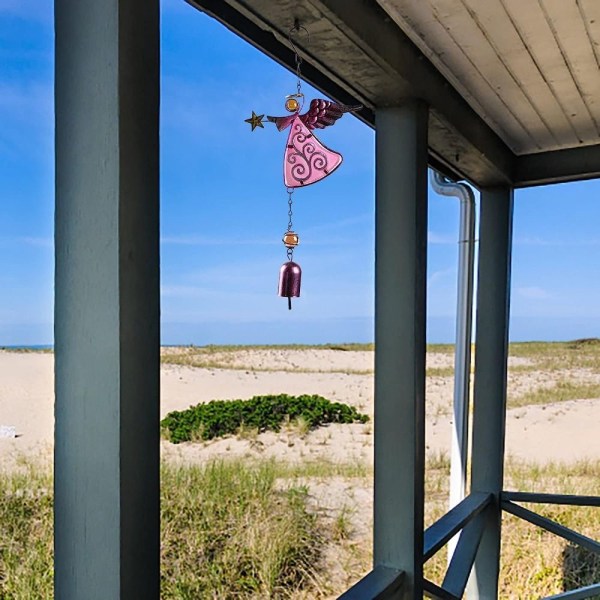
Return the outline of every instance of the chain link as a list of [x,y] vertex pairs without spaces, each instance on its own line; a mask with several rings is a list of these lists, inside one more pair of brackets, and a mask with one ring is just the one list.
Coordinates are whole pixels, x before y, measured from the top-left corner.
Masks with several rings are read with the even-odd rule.
[[292,231],[293,224],[292,221],[293,212],[292,209],[293,200],[292,196],[293,192],[293,189],[289,188],[288,189],[288,216],[289,218],[288,223],[288,227],[287,231],[289,232]]
[[297,94],[300,95],[301,93],[301,69],[302,59],[298,54],[296,51],[295,56],[296,67],[297,83]]
[[[287,188],[288,196],[288,225],[287,232],[291,232],[293,226],[292,219],[293,213],[292,208],[293,200],[292,195],[295,189],[291,188]],[[287,257],[290,262],[293,258],[293,248],[287,248]]]

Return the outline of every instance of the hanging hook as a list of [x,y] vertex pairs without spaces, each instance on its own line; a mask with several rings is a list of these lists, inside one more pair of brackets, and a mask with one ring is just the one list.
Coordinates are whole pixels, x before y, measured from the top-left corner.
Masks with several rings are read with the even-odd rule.
[[305,32],[307,40],[307,44],[310,44],[310,33],[305,27],[301,25],[299,19],[295,18],[293,25],[288,32],[288,39],[291,46],[296,56],[300,56],[299,55],[298,51],[293,41],[292,36],[295,33]]

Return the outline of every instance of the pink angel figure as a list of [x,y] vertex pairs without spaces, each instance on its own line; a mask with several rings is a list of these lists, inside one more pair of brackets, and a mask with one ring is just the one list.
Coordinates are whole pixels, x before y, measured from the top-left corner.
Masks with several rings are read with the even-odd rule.
[[346,113],[361,110],[361,106],[347,106],[322,99],[313,99],[307,112],[303,114],[298,114],[301,108],[296,100],[287,99],[286,108],[291,106],[295,112],[289,116],[277,117],[267,116],[268,121],[275,123],[279,132],[290,126],[290,132],[287,140],[284,158],[284,182],[287,188],[296,188],[312,184],[326,177],[339,167],[343,160],[342,155],[328,148],[321,143],[312,132],[315,129],[322,129],[333,124]]

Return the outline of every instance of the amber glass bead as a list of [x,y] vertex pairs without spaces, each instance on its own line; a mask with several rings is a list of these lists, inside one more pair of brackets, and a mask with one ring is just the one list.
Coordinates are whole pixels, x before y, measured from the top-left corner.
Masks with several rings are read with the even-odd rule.
[[284,245],[288,248],[292,248],[296,247],[299,243],[299,235],[292,231],[287,231],[283,237],[283,241]]
[[294,112],[298,110],[299,106],[298,100],[294,98],[288,98],[285,103],[285,106],[286,110],[290,112]]

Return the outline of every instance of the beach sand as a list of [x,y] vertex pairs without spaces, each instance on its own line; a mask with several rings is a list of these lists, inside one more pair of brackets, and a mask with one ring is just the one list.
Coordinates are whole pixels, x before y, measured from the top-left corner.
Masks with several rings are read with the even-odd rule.
[[[230,352],[220,360],[230,368],[200,368],[164,363],[161,368],[161,415],[213,399],[248,398],[257,394],[320,394],[332,400],[346,402],[373,417],[373,353],[366,351],[259,349]],[[18,438],[0,440],[0,463],[7,466],[23,457],[51,461],[53,437],[53,355],[49,353],[22,353],[0,352],[0,426],[15,426]],[[291,426],[278,433],[269,432],[251,436],[235,436],[203,443],[173,444],[161,441],[162,454],[169,459],[200,462],[216,456],[272,457],[293,461],[324,459],[335,462],[361,461],[371,464],[373,459],[373,424],[323,426],[303,436]],[[545,405],[541,404],[510,409],[507,415],[506,454],[512,458],[539,462],[556,461],[566,462],[600,458],[600,398],[567,401]],[[427,367],[443,374],[428,376],[426,391],[427,400],[426,441],[428,454],[449,452],[452,423],[451,411],[453,388],[452,377],[443,373],[453,364],[453,355],[446,353],[429,353]],[[521,369],[528,364],[526,358],[511,358],[509,364],[509,394],[520,395],[564,380],[600,384],[600,373],[593,369],[569,369],[547,372]],[[220,361],[218,353],[210,357],[214,364]]]
[[[292,424],[277,432],[248,432],[206,442],[174,444],[161,440],[161,454],[166,461],[199,464],[216,457],[258,459],[269,458],[296,463],[304,462],[358,464],[367,476],[343,477],[336,475],[306,477],[299,481],[306,489],[309,506],[329,532],[344,526],[343,536],[333,538],[324,545],[320,564],[321,598],[335,598],[368,571],[371,565],[373,498],[371,467],[373,460],[373,422],[364,424],[332,425],[305,432]],[[163,364],[161,368],[161,415],[214,399],[248,398],[260,394],[320,394],[332,400],[345,402],[373,417],[373,352],[313,348],[303,350],[269,349],[213,351],[190,358],[204,367],[186,366],[191,349],[163,348],[162,353],[185,364]],[[51,465],[53,438],[53,355],[48,353],[20,353],[0,352],[0,426],[14,426],[19,436],[13,439],[0,439],[0,469],[27,468],[31,462]],[[600,459],[600,397],[543,404],[526,405],[508,410],[506,428],[506,456],[509,461],[531,461],[542,467],[550,462],[572,463],[576,461]],[[427,476],[428,486],[438,490],[427,501],[425,517],[427,526],[448,501],[439,491],[448,487],[446,468],[432,465],[447,465],[452,432],[453,354],[433,351],[427,358],[428,376],[426,386],[426,452],[431,459]],[[589,391],[600,384],[600,374],[593,361],[591,367],[563,368],[561,359],[548,368],[535,362],[535,358],[510,357],[508,398],[518,399],[531,392],[552,388],[567,381]],[[285,479],[278,483],[283,487],[290,484]]]

